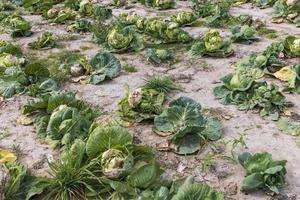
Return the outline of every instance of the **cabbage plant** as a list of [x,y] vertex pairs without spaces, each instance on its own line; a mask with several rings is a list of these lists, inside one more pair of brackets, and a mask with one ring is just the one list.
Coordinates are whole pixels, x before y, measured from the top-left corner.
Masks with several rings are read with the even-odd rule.
[[220,192],[214,190],[209,186],[205,184],[202,184],[196,183],[192,177],[187,177],[185,181],[183,183],[178,189],[178,190],[175,195],[170,199],[173,200],[184,200],[189,199],[210,200],[224,200],[224,195]]
[[[125,27],[117,25],[116,26],[106,27],[107,30],[105,32],[101,32],[99,35],[99,42],[103,42],[105,47],[111,52],[117,52],[119,53],[129,51],[138,51],[144,48],[144,43],[143,38],[137,31],[135,27],[136,26],[127,26]],[[96,37],[98,36],[96,33]]]
[[162,110],[162,106],[165,99],[165,94],[152,89],[136,88],[138,89],[136,89],[132,91],[127,90],[127,93],[124,98],[120,101],[119,106],[120,114],[122,119],[126,121],[140,122],[146,119],[153,119],[155,115],[160,114]]
[[261,116],[265,116],[270,115],[274,120],[278,120],[279,116],[287,105],[286,99],[284,95],[280,92],[278,87],[274,85],[268,85],[265,81],[258,82],[253,79],[246,80],[235,78],[235,74],[228,74],[222,78],[223,84],[222,86],[218,86],[214,88],[214,94],[217,99],[219,99],[222,104],[232,104],[237,105],[240,110],[258,110]]
[[207,32],[206,32],[204,36],[198,41],[197,41],[191,46],[190,53],[195,56],[198,55],[202,56],[206,55],[214,57],[227,57],[233,54],[233,50],[231,45],[231,41],[227,40],[224,40],[221,36],[218,30],[211,30]]
[[246,171],[246,176],[243,182],[242,188],[241,188],[243,192],[250,192],[254,190],[261,189],[277,194],[279,194],[279,189],[285,185],[285,177],[286,171],[285,167],[287,160],[273,160],[272,155],[266,152],[251,154],[247,152],[239,155],[238,159],[240,163]]
[[52,8],[53,9],[49,9],[45,15],[45,18],[49,20],[49,22],[54,23],[63,24],[67,23],[67,22],[75,19],[77,14],[76,11],[71,10],[70,8],[66,8],[62,9]]
[[79,7],[79,13],[83,16],[90,16],[100,20],[104,20],[107,19],[112,16],[112,10],[109,8],[105,6],[98,5],[88,0],[84,0],[80,2]]
[[291,57],[300,57],[300,38],[293,36],[290,36],[286,37],[283,43],[284,45],[284,49],[286,54]]
[[181,26],[189,24],[196,20],[197,18],[193,12],[181,12],[177,14],[176,14],[172,16],[171,15],[171,20],[174,22],[178,23]]
[[231,1],[223,0],[192,0],[191,3],[192,4],[192,8],[197,17],[201,17],[205,19],[208,25],[212,27],[217,27],[222,26],[228,22],[232,16],[231,16],[229,11],[231,6]]
[[200,149],[203,144],[204,140],[214,141],[220,139],[222,135],[223,126],[219,121],[214,118],[204,116],[204,115],[201,111],[201,105],[192,99],[187,97],[181,97],[170,102],[169,108],[165,109],[161,114],[155,117],[154,122],[154,129],[157,134],[163,136],[170,136],[170,141],[175,147],[175,152],[179,154],[190,154],[194,153]]
[[140,122],[149,119],[153,119],[157,115],[161,113],[163,109],[163,104],[166,98],[169,93],[175,90],[181,89],[168,77],[153,77],[148,80],[146,80],[143,86],[132,91],[131,92],[127,86],[127,92],[125,96],[119,103],[119,114],[122,119],[126,121],[133,122]]
[[164,63],[169,62],[175,59],[174,58],[171,54],[170,54],[168,50],[164,49],[160,49],[148,48],[145,53],[146,58],[152,62],[154,62],[156,64]]
[[56,39],[53,33],[49,32],[44,32],[41,36],[37,38],[37,40],[28,44],[30,48],[35,49],[45,49],[52,48],[56,46]]
[[[134,188],[138,188],[143,190],[155,184],[159,179],[161,172],[159,165],[155,160],[153,154],[150,149],[144,146],[133,145],[133,138],[126,129],[123,128],[116,125],[105,125],[103,126],[97,126],[91,129],[89,138],[86,145],[86,151],[89,158],[92,159],[99,157],[103,175],[103,183],[111,187],[113,197],[117,199],[122,199],[121,197],[129,196],[133,197],[138,196],[138,192],[134,192]],[[114,184],[118,187],[113,187]]]
[[231,30],[232,34],[231,38],[233,42],[243,42],[247,44],[250,44],[255,41],[256,41],[260,40],[255,36],[256,32],[254,28],[247,25],[242,25],[244,26],[233,26]]
[[18,57],[22,57],[22,51],[19,45],[16,45],[10,42],[5,41],[0,39],[0,54],[5,53],[7,53]]
[[154,43],[158,44],[163,43],[185,43],[189,42],[193,39],[192,38],[189,33],[180,28],[177,23],[173,22],[166,22],[159,19],[158,19],[152,18],[154,19],[149,19],[143,22],[144,26],[143,24],[144,29],[143,30],[146,35],[148,35],[153,38]]
[[81,19],[74,22],[74,23],[68,26],[68,31],[82,33],[88,32],[92,30],[92,25],[91,21],[90,21],[86,19]]
[[300,25],[300,11],[299,13],[300,7],[300,1],[298,0],[277,0],[273,7],[273,22],[281,23],[282,22],[285,20],[286,20],[292,23],[295,23],[298,28]]
[[149,7],[153,7],[161,10],[173,8],[176,6],[176,1],[174,0],[140,0],[141,3],[144,4]]
[[4,24],[8,26],[10,30],[11,36],[14,37],[20,37],[25,36],[27,37],[31,35],[32,34],[30,22],[26,21],[23,17],[17,14],[13,14],[9,16],[4,20]]
[[110,80],[118,76],[121,70],[121,64],[119,60],[112,54],[107,52],[106,52],[97,53],[89,62],[90,68],[89,72],[90,76],[88,81],[92,84],[98,84],[103,81],[108,79],[109,80]]
[[53,92],[40,95],[39,98],[28,102],[23,108],[23,114],[34,114],[33,117],[34,124],[37,130],[38,135],[43,138],[53,146],[53,147],[62,146],[70,147],[75,140],[76,139],[83,139],[87,137],[87,133],[90,126],[94,118],[97,117],[97,113],[92,111],[84,102],[76,98],[74,93]]

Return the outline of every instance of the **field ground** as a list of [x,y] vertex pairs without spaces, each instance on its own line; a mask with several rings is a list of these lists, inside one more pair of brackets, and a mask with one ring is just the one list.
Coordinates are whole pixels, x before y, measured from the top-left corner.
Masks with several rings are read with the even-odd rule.
[[[146,60],[141,53],[115,54],[122,62],[136,66],[138,72],[132,73],[122,71],[121,75],[111,81],[98,85],[81,84],[68,82],[64,86],[64,90],[75,91],[84,100],[90,104],[96,109],[100,108],[104,113],[110,113],[118,109],[118,103],[126,92],[123,84],[128,83],[131,89],[141,85],[145,78],[155,74],[172,76],[185,90],[173,94],[170,99],[182,96],[187,96],[191,97],[220,118],[225,128],[224,135],[224,142],[240,137],[244,133],[247,149],[238,146],[235,153],[240,153],[244,151],[254,152],[265,151],[272,153],[274,159],[287,159],[287,180],[288,184],[282,192],[287,195],[281,199],[300,199],[300,158],[299,154],[300,150],[292,136],[286,135],[278,130],[274,122],[262,119],[257,113],[238,111],[235,106],[224,106],[217,101],[213,94],[213,88],[220,83],[219,79],[226,74],[233,71],[232,64],[241,58],[253,52],[261,52],[275,40],[264,38],[258,42],[250,45],[234,44],[235,54],[228,58],[190,58],[185,51],[170,48],[173,54],[181,61],[171,66],[166,65],[156,66]],[[156,151],[159,159],[165,169],[175,177],[181,177],[187,175],[194,175],[197,181],[204,181],[210,185],[223,191],[228,195],[228,199],[245,200],[265,200],[271,198],[260,192],[249,195],[242,194],[239,189],[245,174],[241,166],[223,158],[217,154],[209,158],[210,150],[208,146],[196,155],[186,156],[180,156],[170,152]],[[21,108],[30,97],[23,95],[0,101],[0,146],[7,148],[14,146],[22,155],[21,159],[35,174],[44,175],[47,169],[47,157],[51,156],[55,157],[59,154],[43,141],[38,138],[32,126],[24,126],[18,123],[18,119],[22,117]],[[25,18],[32,23],[34,33],[32,37],[15,39],[14,41],[22,46],[24,50],[42,57],[52,52],[57,52],[63,50],[74,50],[79,51],[92,58],[101,48],[93,42],[92,34],[74,34],[71,39],[64,25],[49,25],[41,16],[26,14]],[[276,30],[278,35],[282,38],[289,34],[300,35],[300,28],[296,28],[295,25],[286,23],[274,24],[270,22],[271,9],[261,9],[246,5],[232,8],[232,14],[236,15],[244,13],[250,14],[254,17],[267,21],[268,26]],[[160,137],[153,133],[151,123],[140,123],[129,128],[138,142],[148,145],[157,149],[165,143]],[[60,47],[49,50],[36,51],[27,49],[27,44],[35,40],[44,31],[50,31],[61,37],[69,38],[62,42]],[[117,15],[123,11],[127,12],[136,11],[137,14],[150,16],[169,15],[182,10],[188,10],[188,2],[180,1],[177,9],[166,11],[159,11],[141,6],[136,6],[127,10],[115,9],[113,14]],[[300,107],[299,95],[286,94],[287,98],[295,104],[291,111],[299,115]],[[185,29],[196,37],[200,36],[208,29],[203,27],[186,27]],[[231,146],[227,145],[220,149],[223,154],[230,155]],[[0,38],[12,40],[7,34],[2,34]],[[229,36],[228,30],[222,29],[222,35]],[[294,59],[294,63],[299,63],[299,59]]]

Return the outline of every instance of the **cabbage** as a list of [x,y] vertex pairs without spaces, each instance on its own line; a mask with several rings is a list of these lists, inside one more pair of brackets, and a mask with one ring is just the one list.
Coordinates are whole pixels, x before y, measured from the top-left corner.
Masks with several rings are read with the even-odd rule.
[[109,33],[107,37],[108,43],[108,45],[115,49],[126,49],[129,45],[133,39],[132,35],[129,34],[129,35],[122,34],[120,29],[118,28],[113,28]]
[[201,55],[199,56],[207,55],[215,57],[227,57],[233,54],[233,50],[231,46],[231,42],[227,40],[223,40],[218,30],[208,30],[210,31],[206,32],[203,38],[195,42],[192,46],[190,50],[190,53],[195,56],[196,55]]
[[167,9],[174,8],[176,4],[175,1],[176,0],[141,0],[139,1],[149,7],[153,7],[159,9]]
[[284,43],[285,51],[289,56],[294,57],[300,57],[300,38],[298,38],[294,36],[289,36],[285,39]]
[[133,163],[132,156],[130,156],[128,151],[124,148],[118,147],[120,148],[113,148],[109,149],[102,153],[101,158],[101,164],[103,172],[104,175],[109,178],[115,178],[113,179],[119,178],[129,172],[127,171],[132,167]]
[[232,38],[233,42],[246,42],[244,43],[250,44],[254,41],[257,41],[258,39],[255,35],[256,32],[254,28],[247,25],[242,25],[244,26],[235,26],[231,29],[232,35],[231,40]]
[[106,38],[108,49],[113,52],[117,52],[132,51],[138,51],[144,48],[143,38],[142,38],[140,34],[136,32],[136,28],[132,26],[122,27],[118,26],[114,26],[114,27],[110,29],[108,33]]
[[37,40],[28,44],[30,48],[35,49],[39,49],[52,48],[56,46],[56,39],[53,33],[49,32],[44,32],[41,36],[37,38]]
[[32,34],[31,30],[31,26],[29,22],[24,19],[24,18],[19,15],[15,14],[13,14],[4,20],[4,23],[8,25],[11,31],[10,30],[12,37],[19,37],[26,36],[26,37],[31,35]]
[[204,38],[204,43],[207,51],[208,51],[212,52],[217,50],[221,48],[222,44],[222,39],[220,35],[219,31],[215,30],[210,30],[209,32],[205,33]]
[[222,132],[223,127],[221,123],[217,120],[213,118],[204,116],[201,110],[201,105],[192,99],[187,97],[180,97],[170,102],[169,108],[165,109],[162,113],[154,118],[154,130],[158,135],[165,136],[171,135],[171,144],[175,146],[175,152],[179,154],[190,154],[194,153],[200,149],[203,139],[208,140],[214,141],[220,139],[222,135],[223,131]]
[[195,17],[194,13],[190,12],[181,12],[176,15],[171,16],[171,20],[174,22],[178,23],[180,26],[183,25],[189,24],[196,20],[196,15]]
[[164,63],[172,61],[175,58],[165,49],[158,49],[148,48],[146,51],[145,55],[147,59],[157,64],[162,63]]

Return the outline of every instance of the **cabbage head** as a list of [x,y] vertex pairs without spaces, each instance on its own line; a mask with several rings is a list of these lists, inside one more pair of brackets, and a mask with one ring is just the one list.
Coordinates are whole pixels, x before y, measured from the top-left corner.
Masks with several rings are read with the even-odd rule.
[[215,30],[211,30],[205,34],[204,37],[204,43],[207,51],[212,52],[220,49],[222,45],[222,43],[223,41],[221,36],[220,35],[219,31]]
[[109,149],[102,154],[101,157],[101,164],[103,173],[106,177],[111,178],[117,179],[126,174],[133,164],[133,160],[126,148],[118,147],[120,148],[113,148]]
[[138,51],[144,48],[144,44],[142,36],[139,34],[134,26],[130,26],[124,27],[116,26],[109,30],[109,31],[106,38],[108,47],[110,51],[115,52],[121,52],[133,50],[134,51]]
[[189,24],[196,20],[196,15],[195,17],[194,13],[190,12],[181,12],[175,15],[171,16],[171,20],[174,22],[178,23],[180,26],[184,25]]
[[300,57],[300,38],[298,38],[294,36],[289,36],[285,39],[284,43],[285,51],[288,56],[293,57]]

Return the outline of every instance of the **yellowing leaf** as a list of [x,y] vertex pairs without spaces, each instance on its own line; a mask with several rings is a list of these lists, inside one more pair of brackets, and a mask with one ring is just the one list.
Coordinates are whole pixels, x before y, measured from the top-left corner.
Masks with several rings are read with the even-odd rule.
[[31,118],[27,117],[21,117],[16,121],[19,123],[26,126],[26,125],[30,125],[34,122],[33,121]]
[[289,83],[289,87],[291,88],[295,88],[295,83],[297,75],[295,71],[290,68],[291,67],[285,66],[287,67],[284,67],[278,71],[274,73],[274,76],[279,79],[279,80],[284,81]]
[[0,164],[3,164],[8,162],[15,161],[17,158],[14,154],[8,151],[0,151]]

